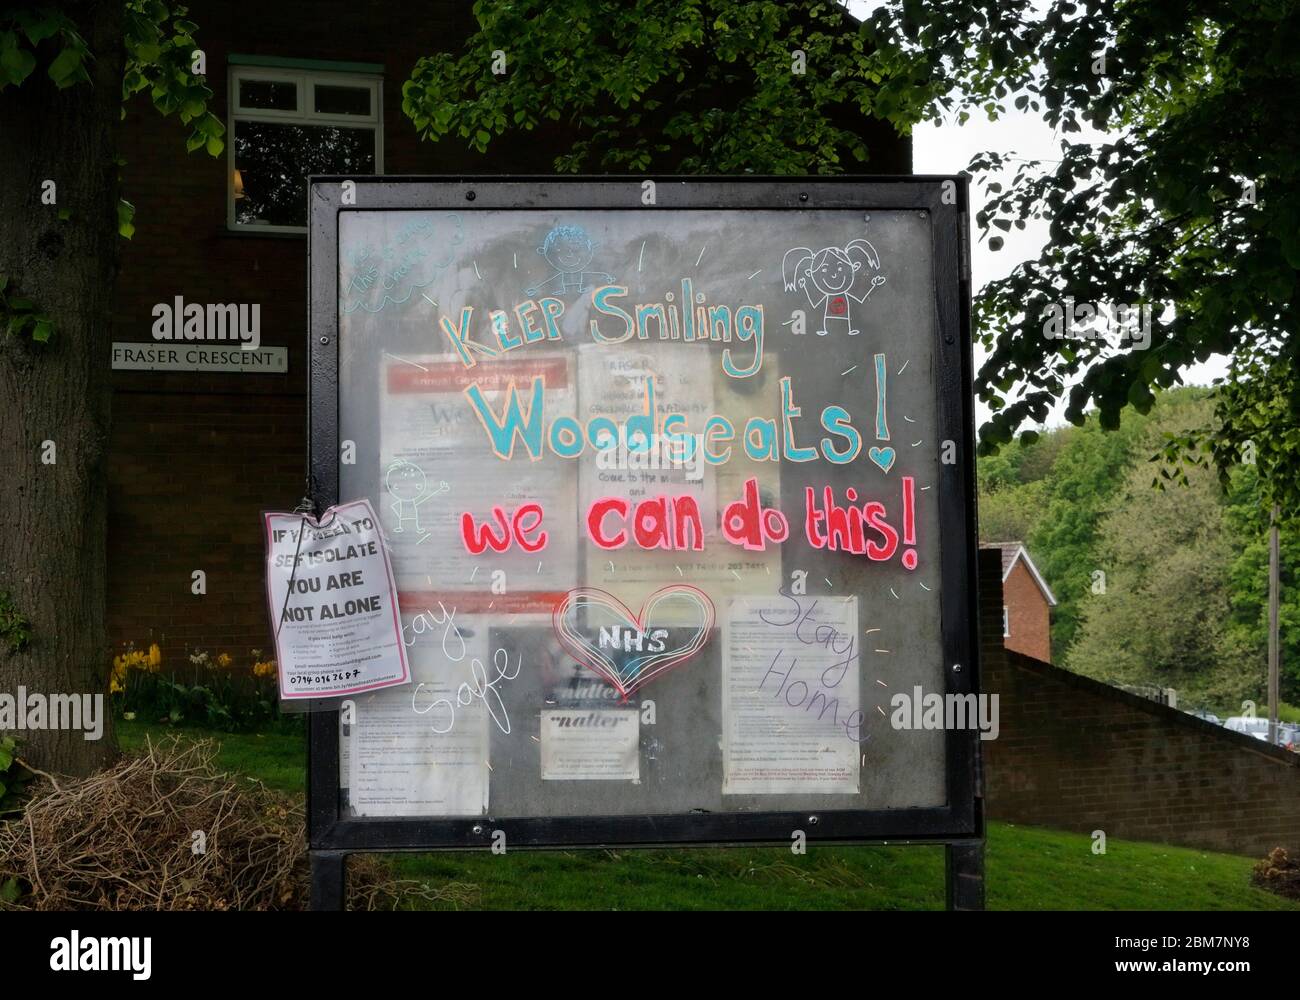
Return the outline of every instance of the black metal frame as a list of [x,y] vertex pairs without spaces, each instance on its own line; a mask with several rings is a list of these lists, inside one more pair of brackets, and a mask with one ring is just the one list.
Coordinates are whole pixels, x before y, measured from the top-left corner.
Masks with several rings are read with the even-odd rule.
[[[916,210],[930,219],[935,286],[938,437],[958,442],[958,462],[941,466],[938,495],[942,553],[941,621],[947,694],[979,692],[976,542],[967,194],[966,178],[934,176],[803,178],[739,177],[381,177],[313,177],[309,189],[309,436],[313,497],[318,511],[338,502],[338,215],[346,211],[453,209],[462,212],[497,209],[751,210],[794,209]],[[511,848],[789,843],[793,830],[803,830],[810,842],[900,842],[948,844],[950,908],[970,908],[972,874],[982,883],[983,816],[979,741],[974,730],[946,732],[946,805],[937,808],[818,811],[815,820],[803,811],[620,816],[349,819],[340,815],[338,712],[313,711],[310,718],[308,815],[313,868],[322,874],[319,905],[329,906],[344,852],[488,848],[494,830],[504,830]],[[655,180],[656,205],[642,205],[643,181]],[[354,196],[344,205],[344,181],[352,181]]]

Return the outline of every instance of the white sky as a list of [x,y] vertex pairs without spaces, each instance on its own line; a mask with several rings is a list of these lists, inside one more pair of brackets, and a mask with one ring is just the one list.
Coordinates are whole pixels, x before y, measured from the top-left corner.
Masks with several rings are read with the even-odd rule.
[[[923,123],[914,129],[913,172],[920,174],[954,174],[964,169],[978,152],[992,151],[1032,159],[1058,159],[1060,142],[1043,120],[1033,113],[1012,110],[993,123],[975,112],[963,127],[947,121],[942,124]],[[989,281],[1004,277],[1020,262],[1036,258],[1048,239],[1048,223],[1029,219],[1024,230],[997,231],[1006,240],[1001,250],[992,252],[974,224],[974,216],[984,205],[982,178],[992,175],[985,175],[971,185],[972,273],[976,291]],[[1206,362],[1182,370],[1185,383],[1205,385],[1226,371],[1226,359],[1218,355]],[[880,5],[878,0],[849,0],[849,10],[860,19]],[[1062,424],[1065,404],[1062,400],[1049,413],[1048,425]],[[982,423],[989,415],[988,409],[976,399],[976,424]],[[984,354],[977,345],[975,362],[977,370]],[[1000,178],[1007,186],[1013,171]],[[1072,142],[1088,137],[1072,134]]]

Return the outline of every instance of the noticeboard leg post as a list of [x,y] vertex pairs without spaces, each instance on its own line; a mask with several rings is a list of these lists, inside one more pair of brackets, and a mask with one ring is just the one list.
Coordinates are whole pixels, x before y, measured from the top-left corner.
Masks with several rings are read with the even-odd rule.
[[946,863],[946,910],[985,910],[984,855],[985,843],[981,840],[956,842],[945,845]]
[[311,911],[342,911],[345,907],[346,885],[346,853],[339,851],[314,851],[309,851],[311,874],[310,905]]

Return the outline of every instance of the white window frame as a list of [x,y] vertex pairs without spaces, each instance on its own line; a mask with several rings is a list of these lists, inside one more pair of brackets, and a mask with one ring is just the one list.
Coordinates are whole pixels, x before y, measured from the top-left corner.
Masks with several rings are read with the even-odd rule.
[[1010,626],[1009,607],[1004,605],[1002,608],[1003,616],[1003,637],[1005,638],[1010,637]]
[[[230,231],[245,233],[277,233],[306,234],[307,226],[258,225],[237,223],[235,191],[235,134],[237,123],[255,121],[325,126],[331,125],[372,129],[375,135],[375,174],[383,174],[383,78],[377,74],[238,65],[231,67],[228,74],[227,155],[227,226]],[[292,83],[296,85],[298,108],[294,111],[271,109],[244,109],[239,106],[240,82],[247,80]],[[371,112],[369,116],[316,113],[314,109],[317,85],[368,88],[371,92]]]

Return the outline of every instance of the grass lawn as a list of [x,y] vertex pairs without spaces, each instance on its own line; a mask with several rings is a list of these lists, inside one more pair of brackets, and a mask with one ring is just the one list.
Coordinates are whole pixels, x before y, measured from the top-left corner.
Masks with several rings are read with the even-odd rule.
[[[939,909],[944,905],[943,850],[935,847],[813,847],[806,856],[794,856],[785,848],[746,848],[657,851],[516,851],[500,857],[484,853],[395,854],[389,857],[400,876],[436,883],[455,881],[477,887],[475,909]],[[1089,836],[992,822],[988,831],[986,883],[989,909],[1166,909],[1179,910],[1300,909],[1300,905],[1249,885],[1249,877],[1255,859],[1162,845],[1108,839],[1106,855],[1093,855]],[[220,766],[258,778],[282,792],[301,793],[305,783],[305,755],[302,736],[282,734],[218,734],[192,729],[181,732],[218,739]],[[142,747],[147,733],[156,736],[167,729],[136,722],[118,722],[118,739],[125,749]]]

